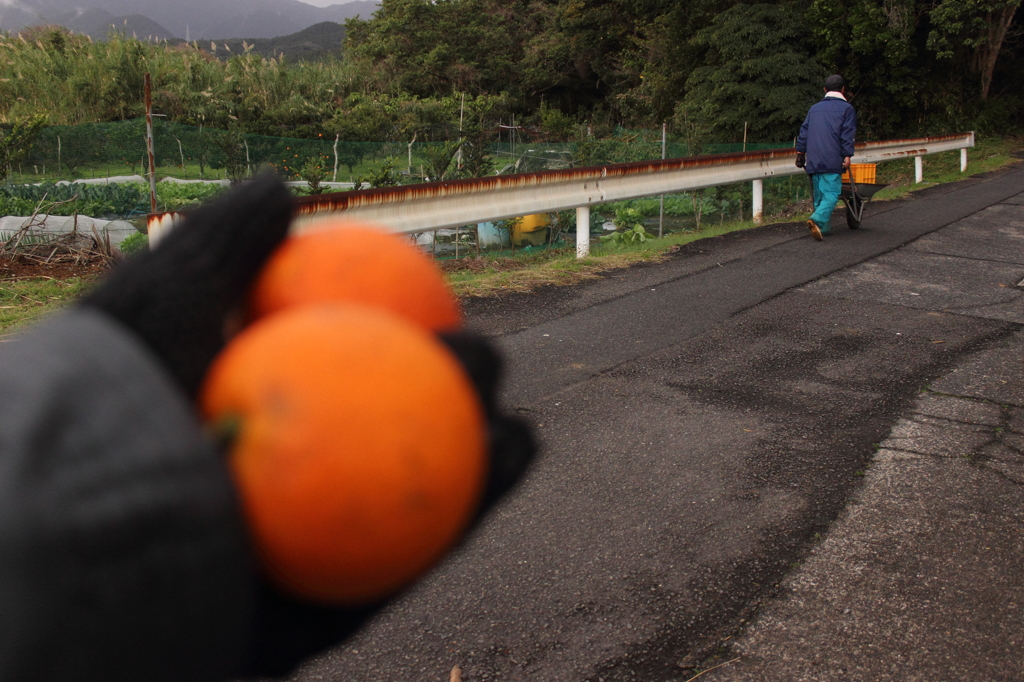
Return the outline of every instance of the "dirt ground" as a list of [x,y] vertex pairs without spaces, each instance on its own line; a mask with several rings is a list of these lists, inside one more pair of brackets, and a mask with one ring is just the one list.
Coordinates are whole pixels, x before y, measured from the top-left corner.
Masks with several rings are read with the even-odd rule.
[[83,258],[78,261],[45,263],[18,256],[13,257],[5,256],[0,256],[0,281],[8,281],[20,279],[41,278],[49,278],[61,280],[76,277],[87,277],[96,276],[108,270],[108,261],[101,258]]

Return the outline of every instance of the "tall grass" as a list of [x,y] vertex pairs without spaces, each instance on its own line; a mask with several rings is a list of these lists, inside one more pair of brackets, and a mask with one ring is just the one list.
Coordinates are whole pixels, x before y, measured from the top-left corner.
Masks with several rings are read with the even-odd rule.
[[128,119],[144,115],[143,80],[145,72],[152,74],[155,110],[178,122],[224,128],[235,122],[249,130],[318,125],[333,118],[351,80],[348,67],[334,57],[316,62],[289,63],[283,58],[266,59],[250,52],[219,61],[217,51],[224,55],[224,46],[188,44],[173,47],[114,34],[106,42],[96,42],[53,26],[0,37],[0,122],[22,119],[36,113],[46,113],[52,126]]

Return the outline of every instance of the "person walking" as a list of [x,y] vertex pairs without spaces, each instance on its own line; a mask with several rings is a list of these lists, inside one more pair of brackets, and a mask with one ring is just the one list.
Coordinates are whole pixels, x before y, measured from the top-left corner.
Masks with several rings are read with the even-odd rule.
[[804,168],[810,177],[813,189],[813,211],[807,222],[810,232],[814,239],[821,241],[823,235],[829,233],[831,217],[841,193],[841,173],[849,168],[854,149],[856,130],[856,114],[854,108],[846,101],[844,79],[839,75],[830,75],[824,82],[824,98],[811,107],[801,127],[796,146],[797,153],[796,164],[798,168]]

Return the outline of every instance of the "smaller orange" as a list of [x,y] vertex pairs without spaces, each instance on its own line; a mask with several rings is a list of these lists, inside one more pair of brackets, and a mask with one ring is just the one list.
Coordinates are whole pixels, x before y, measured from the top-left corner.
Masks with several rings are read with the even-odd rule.
[[287,239],[269,259],[256,283],[251,301],[251,313],[257,318],[299,305],[328,302],[349,302],[381,307],[434,331],[454,330],[461,326],[462,317],[458,301],[439,270],[429,257],[406,240],[379,227],[348,220],[328,220],[317,224],[315,230]]
[[370,604],[398,591],[435,563],[458,540],[474,514],[483,489],[487,469],[485,420],[475,391],[458,360],[430,332],[379,309],[352,305],[321,305],[296,308],[255,322],[234,338],[212,365],[201,393],[201,408],[208,424],[231,424],[236,429],[228,460],[255,547],[269,575],[285,591],[304,599],[340,607]]

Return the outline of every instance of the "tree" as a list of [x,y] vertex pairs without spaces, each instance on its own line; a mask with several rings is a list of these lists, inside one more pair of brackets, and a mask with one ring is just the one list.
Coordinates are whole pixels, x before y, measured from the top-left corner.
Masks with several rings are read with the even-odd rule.
[[[571,114],[591,111],[606,104],[613,118],[618,118],[623,102],[619,97],[640,85],[642,72],[649,54],[643,42],[646,29],[654,24],[659,17],[680,7],[679,14],[684,16],[708,0],[692,0],[682,3],[665,0],[556,0],[531,6],[530,25],[523,32],[522,89],[525,96],[542,97],[551,106]],[[624,108],[631,112],[639,108],[628,103]]]
[[443,96],[456,92],[479,93],[500,91],[517,66],[520,41],[515,36],[515,17],[506,0],[384,0],[372,20],[349,19],[346,23],[345,53],[373,89],[392,94],[402,92],[424,97]]
[[358,178],[355,184],[354,190],[362,189],[364,184],[369,185],[370,188],[375,188],[395,186],[401,183],[395,171],[395,159],[391,158],[386,158],[377,169],[371,171],[365,176]]
[[488,148],[488,140],[486,134],[482,130],[466,134],[461,149],[461,164],[457,171],[457,177],[464,178],[477,178],[489,175],[494,171],[494,162]]
[[23,121],[6,124],[0,124],[0,182],[6,180],[13,167],[27,156],[39,134],[47,123],[47,116],[40,114]]
[[1006,131],[1018,105],[1012,98],[994,106],[987,105],[1002,56],[1012,72],[1007,81],[1019,93],[1020,61],[1013,62],[1020,50],[1014,39],[1019,0],[854,0],[812,0],[807,15],[817,42],[817,58],[829,71],[842,73],[852,88],[861,129],[869,135],[882,136],[925,134],[980,125],[985,120]]
[[351,175],[354,171],[354,167],[360,164],[363,160],[371,151],[370,146],[373,143],[355,142],[340,142],[338,146],[338,161],[347,167]]
[[710,24],[714,18],[735,4],[737,0],[689,0],[685,2],[668,3],[666,7],[652,7],[649,13],[636,20],[635,28],[624,42],[622,49],[615,56],[620,87],[613,96],[614,107],[619,114],[644,125],[657,126],[672,116],[677,105],[685,95],[687,80],[694,69],[705,64],[707,49],[692,40],[693,36]]
[[463,144],[458,152],[458,167],[454,176],[461,178],[475,178],[490,175],[494,169],[494,160],[490,153],[489,144],[493,139],[497,121],[508,112],[508,99],[503,92],[501,95],[489,95],[450,97],[445,103],[450,109],[453,122],[457,114],[459,122],[459,135]]
[[249,172],[245,138],[238,128],[233,126],[227,131],[220,131],[213,139],[213,143],[221,153],[225,173],[233,186],[240,183],[246,178]]
[[301,168],[298,172],[299,177],[307,182],[309,191],[311,195],[317,195],[323,193],[325,190],[321,183],[326,179],[328,173],[326,163],[324,157],[310,157]]
[[602,145],[591,136],[586,126],[579,126],[576,131],[571,161],[571,167],[588,167],[598,165],[604,162]]
[[970,70],[978,79],[981,99],[987,99],[991,88],[994,71],[1010,27],[1021,0],[942,0],[930,13],[932,29],[928,36],[928,47],[935,51],[939,59],[954,59],[961,50],[969,50],[969,56],[966,60]]
[[881,3],[876,0],[812,0],[806,17],[817,44],[817,59],[828,72],[842,74],[846,80],[848,93],[858,110],[858,135],[886,136],[908,132],[908,122],[922,117],[936,102],[949,99],[947,74],[933,73],[934,61],[928,59],[921,32],[926,20],[929,0],[891,0]]
[[796,133],[809,105],[817,99],[822,75],[805,42],[799,13],[794,3],[737,5],[714,17],[710,25],[697,33],[692,42],[707,50],[706,65],[695,69],[687,81],[687,93],[677,111],[677,123],[686,123],[701,129],[718,141],[738,141],[742,138],[746,122],[750,140],[767,142],[791,139]]
[[461,142],[456,141],[424,146],[423,151],[425,159],[425,170],[428,182],[439,182],[452,178],[451,166],[456,154],[461,146]]
[[575,118],[564,113],[561,110],[549,107],[541,100],[540,108],[537,112],[537,122],[542,131],[556,141],[567,141],[572,137],[578,124]]

